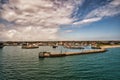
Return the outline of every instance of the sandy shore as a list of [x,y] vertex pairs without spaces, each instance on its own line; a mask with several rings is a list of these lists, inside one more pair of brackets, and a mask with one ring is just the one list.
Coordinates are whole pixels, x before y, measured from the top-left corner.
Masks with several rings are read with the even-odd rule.
[[115,48],[120,47],[120,45],[104,45],[99,47],[104,48],[106,49],[107,48]]

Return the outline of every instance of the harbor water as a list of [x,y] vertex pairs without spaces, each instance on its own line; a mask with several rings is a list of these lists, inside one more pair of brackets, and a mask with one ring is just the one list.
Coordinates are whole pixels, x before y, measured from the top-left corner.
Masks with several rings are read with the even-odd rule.
[[[47,47],[42,47],[35,49],[21,49],[21,46],[6,46],[2,49],[0,49],[0,80],[120,80],[120,48],[114,48],[108,49],[108,51],[103,53],[93,54],[79,55],[62,57],[54,58],[47,58],[39,59],[38,57],[38,53],[41,51],[49,51],[55,53],[59,53],[71,51],[71,52],[74,51],[78,52],[79,51],[84,51],[79,49],[78,50],[72,49],[66,49],[62,47],[59,47],[55,49],[52,49],[52,47],[46,46]],[[89,49],[88,47],[86,50]]]

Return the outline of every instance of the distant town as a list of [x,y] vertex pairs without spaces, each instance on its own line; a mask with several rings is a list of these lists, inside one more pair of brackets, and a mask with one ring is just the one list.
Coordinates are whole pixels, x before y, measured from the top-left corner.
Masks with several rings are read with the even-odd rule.
[[105,45],[120,45],[120,41],[0,41],[0,43],[3,43],[5,47],[6,46],[22,46],[24,44],[34,44],[40,46],[52,46],[56,45],[59,46],[57,45],[68,46],[85,46],[90,45],[94,46]]

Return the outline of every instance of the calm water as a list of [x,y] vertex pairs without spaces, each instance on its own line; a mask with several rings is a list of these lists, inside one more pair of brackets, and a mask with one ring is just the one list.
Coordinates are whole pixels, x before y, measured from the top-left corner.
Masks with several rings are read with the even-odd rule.
[[[0,49],[0,80],[120,80],[120,48],[116,48],[108,49],[108,52],[97,54],[80,55],[63,57],[55,58],[51,58],[39,59],[38,56],[38,52],[42,51],[40,50],[46,51],[44,50],[46,49],[41,47],[38,49],[21,49],[21,47],[20,46],[16,47],[11,46],[9,47],[5,47],[2,49]],[[53,51],[48,47],[45,48],[50,50],[50,51],[57,52],[60,48]],[[69,51],[65,49],[64,49],[63,51]]]

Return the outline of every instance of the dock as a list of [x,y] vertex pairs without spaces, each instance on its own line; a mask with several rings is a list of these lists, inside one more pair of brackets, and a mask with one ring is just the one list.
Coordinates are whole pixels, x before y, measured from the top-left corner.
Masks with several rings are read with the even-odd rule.
[[104,49],[97,49],[93,50],[88,50],[80,52],[71,52],[59,53],[55,54],[57,53],[44,52],[40,52],[39,54],[39,58],[52,57],[62,57],[66,56],[79,55],[86,54],[99,53],[106,52],[108,50]]

